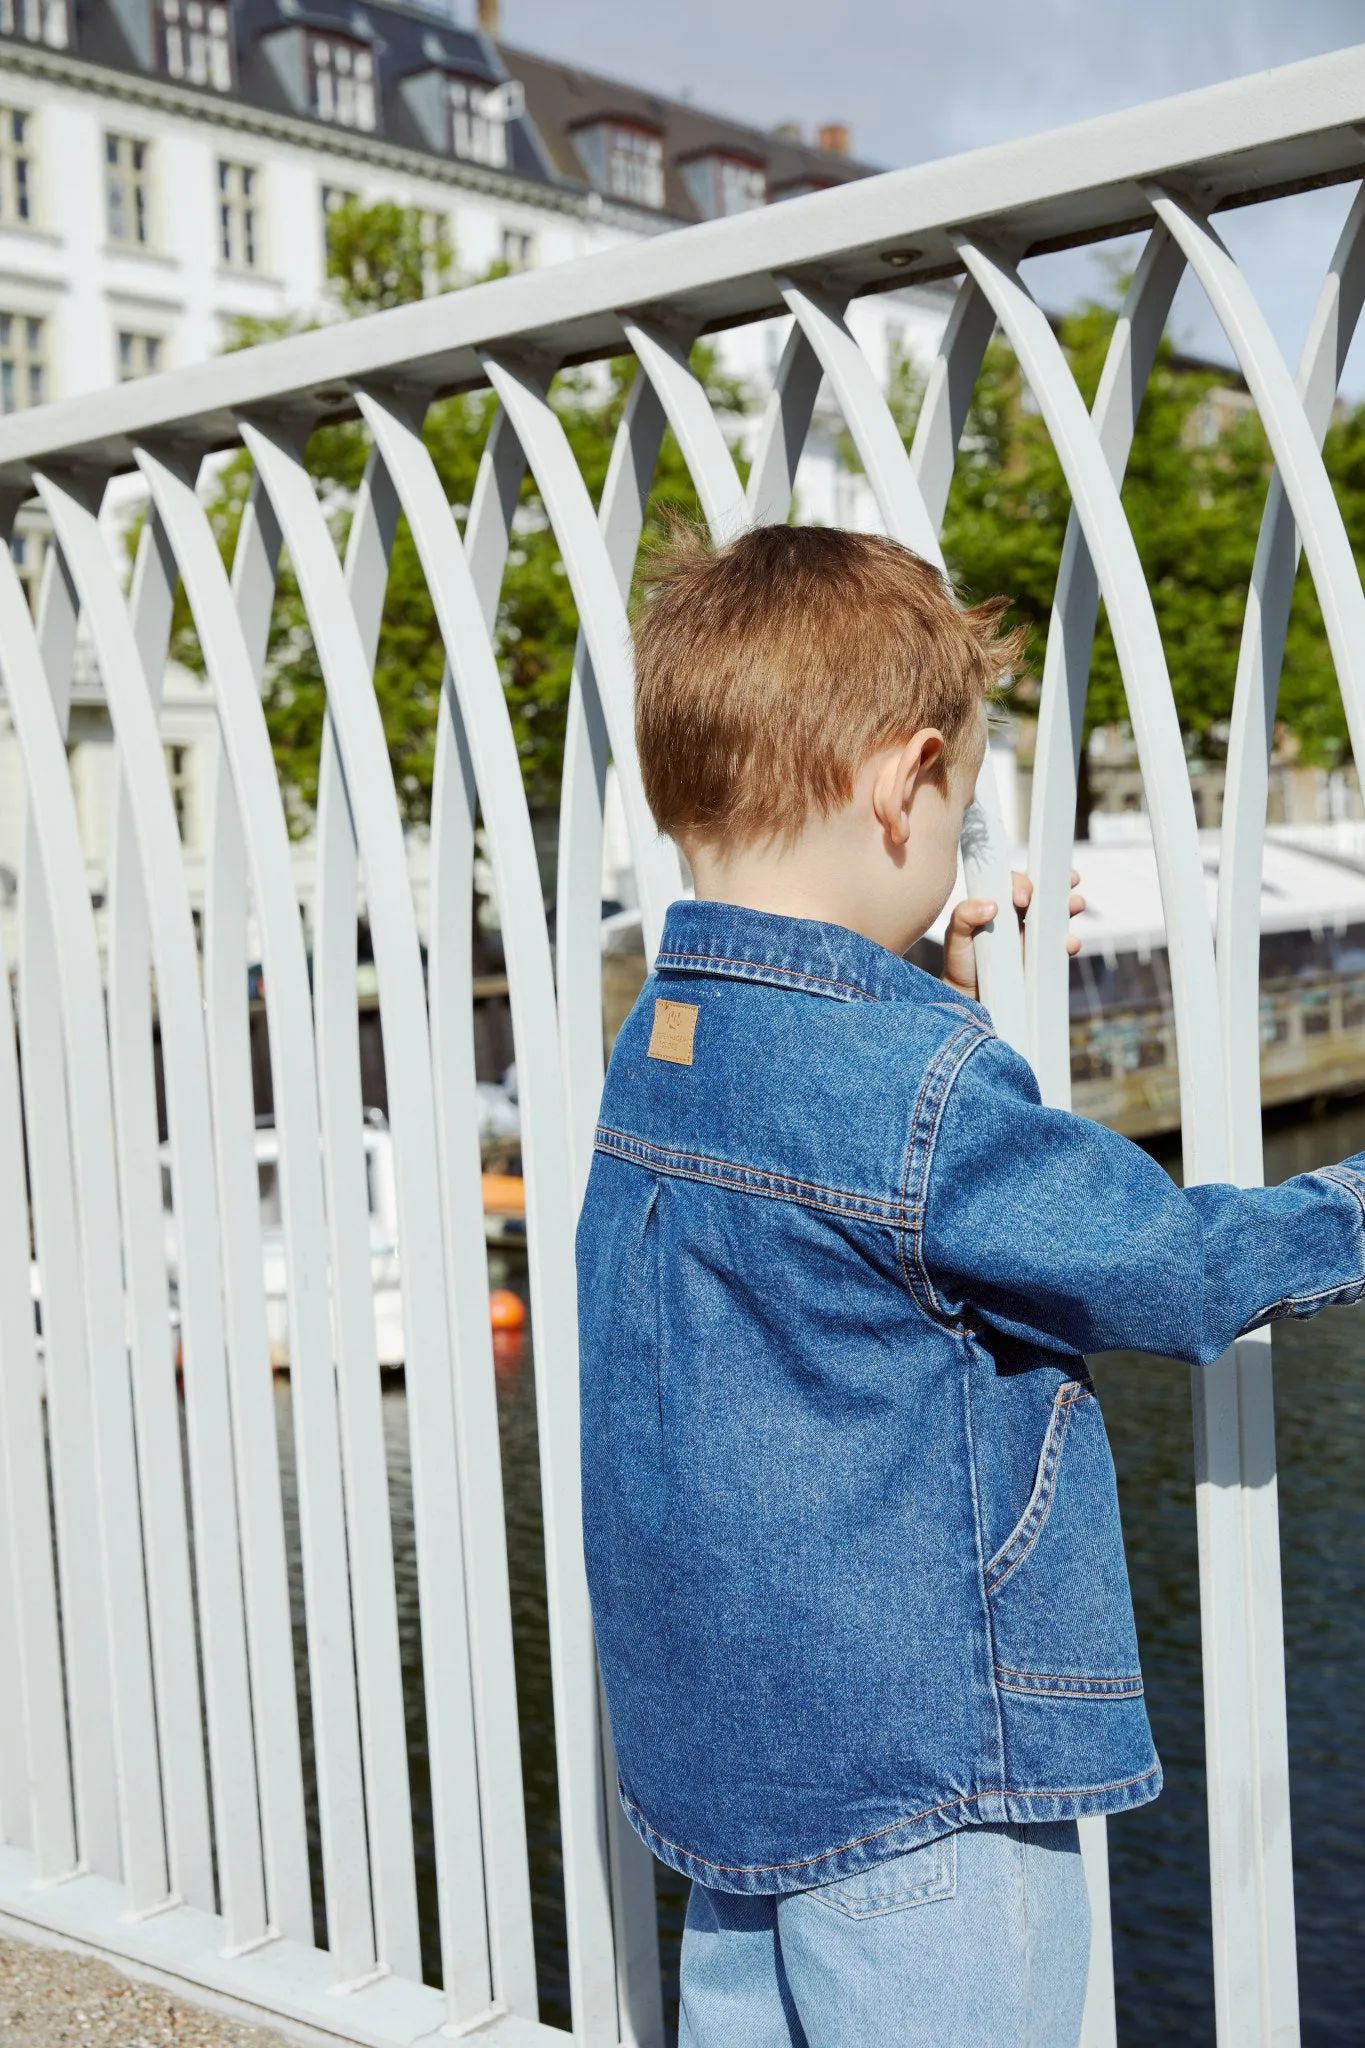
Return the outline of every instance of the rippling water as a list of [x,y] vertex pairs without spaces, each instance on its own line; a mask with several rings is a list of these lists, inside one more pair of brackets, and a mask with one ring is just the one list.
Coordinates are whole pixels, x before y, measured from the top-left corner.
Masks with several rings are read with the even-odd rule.
[[[1365,1614],[1361,1600],[1365,1538],[1365,1307],[1327,1311],[1313,1322],[1280,1324],[1275,1332],[1286,1643],[1303,2037],[1306,2046],[1365,2042],[1365,1890]],[[1116,1458],[1149,1703],[1168,1786],[1158,1803],[1111,1823],[1110,1843],[1121,2042],[1134,2044],[1211,2041],[1213,2021],[1189,1371],[1147,1358],[1114,1353],[1095,1367]],[[569,2020],[530,1336],[498,1339],[497,1361],[522,1739],[543,2020],[566,2027]],[[384,1396],[427,1971],[437,1977],[433,1861],[420,1697],[420,1646],[403,1391],[398,1385]],[[1365,1107],[1273,1133],[1267,1144],[1267,1176],[1273,1181],[1365,1148]],[[685,1885],[661,1867],[657,1872],[660,1924],[671,2026]],[[278,1393],[283,1443],[289,1438],[287,1385]]]

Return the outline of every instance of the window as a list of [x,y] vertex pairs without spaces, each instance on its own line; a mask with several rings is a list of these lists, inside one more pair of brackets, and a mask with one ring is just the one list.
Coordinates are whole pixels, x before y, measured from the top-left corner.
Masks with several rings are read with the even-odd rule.
[[685,160],[681,166],[683,181],[699,213],[707,219],[726,216],[764,206],[768,196],[765,170],[761,163],[712,151]]
[[171,78],[226,92],[232,87],[232,70],[228,7],[224,4],[205,4],[205,0],[162,0],[162,30],[165,69]]
[[0,0],[0,33],[18,36],[30,42],[46,44],[50,48],[65,49],[71,41],[66,0]]
[[369,47],[341,39],[314,35],[309,41],[313,109],[322,119],[369,133],[377,128],[377,107],[374,79],[374,57]]
[[458,158],[502,169],[508,164],[508,126],[524,112],[524,90],[518,81],[509,80],[500,85],[488,87],[472,81],[453,78],[447,81],[447,98],[450,120],[450,150]]
[[256,270],[260,261],[259,172],[253,167],[220,160],[218,164],[219,252],[223,264],[239,270]]
[[119,331],[117,343],[119,382],[125,382],[156,372],[162,365],[162,342],[158,336],[128,331]]
[[43,404],[46,396],[45,367],[45,322],[40,318],[0,312],[0,414]]
[[635,204],[658,209],[664,205],[665,193],[662,136],[645,127],[616,121],[600,120],[586,124],[574,132],[574,144],[595,188],[611,196]]
[[0,108],[0,220],[7,222],[27,222],[33,218],[34,194],[32,143],[32,115],[19,110]]
[[663,156],[661,139],[644,131],[618,127],[609,130],[606,157],[607,169],[606,189],[614,196],[641,205],[660,209],[664,202]]
[[111,133],[106,136],[106,206],[108,235],[112,242],[144,246],[150,243],[150,146],[140,141]]
[[766,203],[766,177],[762,168],[739,160],[723,158],[719,161],[719,180],[720,214],[728,215],[761,207]]
[[504,227],[501,232],[501,259],[509,271],[518,272],[535,266],[535,248],[534,237],[529,233]]

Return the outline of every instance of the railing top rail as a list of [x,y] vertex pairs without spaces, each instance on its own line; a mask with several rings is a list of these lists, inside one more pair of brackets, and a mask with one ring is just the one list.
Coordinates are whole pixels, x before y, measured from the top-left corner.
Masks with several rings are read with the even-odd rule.
[[965,227],[1003,243],[1016,258],[1102,239],[1148,225],[1154,214],[1143,183],[1159,179],[1211,212],[1349,179],[1365,173],[1365,44],[1020,140],[893,172],[799,199],[322,329],[13,416],[0,424],[0,489],[27,489],[32,464],[87,464],[106,472],[132,467],[132,444],[149,438],[202,451],[237,441],[237,416],[255,411],[323,419],[352,412],[352,385],[369,381],[407,384],[433,393],[483,385],[482,349],[580,362],[626,351],[620,313],[627,309],[709,330],[784,312],[776,277],[791,272],[855,295],[961,273],[951,231]]

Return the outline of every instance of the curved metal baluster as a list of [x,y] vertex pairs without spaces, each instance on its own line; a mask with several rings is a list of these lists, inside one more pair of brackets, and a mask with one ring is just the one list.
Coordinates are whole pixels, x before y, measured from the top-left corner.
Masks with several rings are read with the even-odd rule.
[[[27,1744],[22,1688],[23,1652],[20,1645],[16,1575],[0,1566],[0,1667],[13,1674],[13,1684],[0,1690],[0,1843],[23,1850],[31,1847],[30,1793],[27,1772]],[[3,1440],[0,1436],[0,1541],[7,1543],[11,1560],[14,1555],[15,1518],[9,1499],[9,1460],[3,1456]],[[0,1404],[0,1429],[3,1425],[3,1408]],[[5,1368],[0,1355],[0,1372]]]
[[[1299,549],[1293,510],[1278,468],[1272,477],[1259,535],[1242,638],[1230,738],[1220,857],[1218,954],[1228,1052],[1229,1113],[1236,1178],[1254,1184],[1261,1180],[1259,992],[1260,910],[1263,845],[1275,708]],[[1365,286],[1365,190],[1361,188],[1342,229],[1304,347],[1295,394],[1316,450],[1325,438],[1340,374],[1360,316]],[[1281,378],[1273,403],[1288,406]]]
[[[27,1782],[6,1797],[6,1839],[32,1850],[36,1879],[49,1881],[72,1870],[77,1855],[55,1567],[51,1545],[32,1536],[51,1527],[41,1376],[36,1347],[29,1258],[30,1227],[14,1005],[8,964],[0,947],[0,1452],[4,1461],[5,1514],[0,1519],[0,1542],[8,1545],[16,1643],[14,1706],[22,1729],[14,1751]],[[7,505],[0,537],[8,538],[13,508]]]
[[1180,246],[1210,301],[1245,376],[1268,439],[1310,565],[1339,682],[1354,749],[1365,759],[1365,594],[1315,435],[1265,318],[1242,273],[1208,221],[1189,202],[1155,186],[1147,188],[1154,209]]
[[35,1877],[46,1881],[69,1873],[77,1860],[53,1557],[45,1535],[50,1526],[39,1363],[36,1356],[28,1252],[28,1208],[23,1173],[23,1130],[8,967],[1,953],[0,1021],[0,1440],[3,1444],[5,1513],[0,1532],[10,1551],[7,1578],[12,1592],[17,1653],[12,1699],[20,1731],[15,1754],[24,1779],[6,1799],[6,1840],[33,1849]]
[[[332,1265],[338,1392],[348,1500],[348,1530],[378,1961],[419,1983],[422,1975],[398,1618],[374,1302],[357,1003],[357,853],[354,823],[331,716],[324,726],[317,807],[313,993],[326,1194]],[[387,479],[370,464],[353,511],[346,560],[347,587],[371,671],[377,647],[397,506]]]
[[[1304,349],[1296,391],[1249,289],[1216,236],[1195,210],[1160,193],[1154,203],[1199,275],[1242,365],[1276,457],[1249,590],[1233,713],[1219,882],[1219,959],[1233,1171],[1238,1179],[1258,1184],[1262,1176],[1259,1053],[1260,884],[1274,710],[1297,563],[1296,511],[1303,525],[1353,737],[1365,730],[1359,580],[1320,455],[1338,380],[1365,296],[1365,207],[1359,194],[1341,234]],[[1251,1639],[1242,1675],[1256,1705],[1257,1768],[1253,1777],[1253,1817],[1261,1853],[1255,1870],[1262,1950],[1259,1990],[1267,2032],[1290,2037],[1298,2018],[1270,1336],[1268,1331],[1238,1342],[1239,1454],[1248,1489],[1242,1504],[1251,1593]],[[1234,1977],[1240,1946],[1229,1928],[1226,1969]],[[1342,610],[1321,592],[1326,577]]]
[[374,940],[394,1148],[412,1467],[434,1824],[440,1890],[443,1970],[453,2017],[463,2023],[489,2008],[491,1993],[481,1841],[458,1472],[454,1455],[443,1237],[435,1146],[435,1109],[421,957],[401,827],[369,663],[326,521],[299,454],[272,425],[246,422],[242,432],[278,517],[306,606],[352,809]]
[[[835,303],[789,281],[779,280],[785,298],[823,367],[862,461],[888,533],[943,570],[944,566],[937,530],[876,376]],[[964,823],[961,854],[971,892],[992,897],[1000,907],[1000,915],[975,941],[982,997],[1001,1036],[1021,1051],[1027,1053],[1021,960],[1015,932],[1010,862],[989,767],[979,780],[975,800]]]
[[[1026,919],[1025,982],[1032,1056],[1044,1102],[1068,1109],[1071,1102],[1068,932],[1077,776],[1099,588],[1080,521],[1073,508],[1069,516],[1050,619],[1039,712],[1031,810],[1029,869],[1035,891]],[[1142,400],[1183,263],[1181,253],[1159,226],[1148,239],[1111,339],[1091,417],[1116,485],[1122,481]],[[1086,2048],[1098,2048],[1116,2038],[1106,1822],[1101,1816],[1080,1822],[1091,1902],[1091,1964],[1083,2040]],[[977,285],[967,286],[983,304]]]
[[254,1792],[254,1761],[233,1472],[222,1453],[231,1438],[218,1250],[217,1204],[211,1172],[212,1140],[198,964],[179,839],[153,699],[111,556],[99,531],[96,508],[54,477],[41,476],[38,489],[88,616],[118,745],[145,896],[156,970],[176,1212],[189,1473],[194,1508],[200,1637],[221,1907],[233,1943],[256,1941],[266,1932],[264,1884]]
[[643,370],[656,390],[699,496],[713,540],[719,544],[734,536],[744,522],[746,508],[744,493],[733,459],[706,394],[687,362],[692,336],[681,339],[656,324],[635,317],[623,316],[622,326]]
[[327,1283],[327,1258],[311,1011],[303,936],[296,911],[286,828],[250,648],[211,529],[188,476],[158,454],[139,449],[139,464],[172,541],[214,692],[248,851],[271,1011],[270,1043],[279,1152],[282,1225],[289,1285],[291,1391],[322,1853],[330,1955],[338,1979],[345,1986],[373,1973],[374,1956],[339,1439]]
[[[1080,520],[1074,508],[1069,515],[1048,630],[1038,722],[1030,826],[1029,871],[1036,889],[1027,917],[1025,975],[1034,1063],[1045,1102],[1070,1108],[1069,964],[1066,952],[1077,780],[1099,588]],[[1142,401],[1185,258],[1159,226],[1147,241],[1113,333],[1091,413],[1094,429],[1116,486],[1122,482]]]
[[[26,768],[17,1002],[34,1239],[40,1290],[48,1435],[57,1541],[57,1575],[71,1737],[71,1760],[79,1856],[87,1866],[112,1879],[120,1876],[118,1800],[109,1713],[110,1679],[83,1287],[65,1066],[62,996],[49,889]],[[65,564],[54,547],[47,554],[37,618],[38,652],[61,742],[68,728],[78,609]]]
[[676,849],[659,835],[644,799],[633,742],[633,680],[625,606],[586,487],[559,421],[534,370],[508,359],[486,354],[481,358],[490,381],[519,436],[558,541],[588,648],[616,768],[634,852],[647,960],[657,949],[666,905],[680,894],[681,878]]
[[965,263],[990,300],[1038,402],[1062,465],[1099,578],[1124,679],[1153,822],[1154,843],[1166,914],[1186,1123],[1187,1159],[1199,1159],[1198,1177],[1221,1171],[1227,1153],[1216,1042],[1207,1025],[1217,1014],[1217,991],[1193,805],[1164,654],[1147,586],[1112,474],[1057,341],[1044,315],[1008,261],[965,234],[954,238]]
[[[1225,1177],[1230,1163],[1219,1037],[1209,1024],[1220,1012],[1191,794],[1160,639],[1137,553],[1107,464],[1048,323],[1011,268],[966,236],[957,238],[963,258],[991,295],[1046,419],[1094,560],[1124,680],[1148,798],[1168,936],[1186,1141],[1186,1170],[1189,1180]],[[1246,1968],[1247,1954],[1265,1954],[1258,1897],[1265,1861],[1257,1829],[1254,1781],[1265,1760],[1258,1752],[1254,1697],[1246,1679],[1254,1667],[1236,1364],[1231,1350],[1217,1364],[1192,1376],[1195,1413],[1197,1518],[1199,1522],[1216,1995],[1220,2039],[1258,2038],[1264,2016],[1261,1971]]]
[[750,524],[785,523],[790,514],[798,469],[823,375],[821,364],[798,322],[793,321],[754,449],[746,491],[746,512]]
[[[580,626],[576,647],[566,729],[556,906],[556,972],[572,1163],[578,1202],[586,1185],[603,1081],[601,958],[602,825],[608,760],[613,745],[587,640]],[[641,372],[632,381],[613,446],[598,517],[610,567],[623,603],[628,592],[666,423],[665,409],[650,378]],[[630,849],[638,862],[641,852],[632,834]],[[625,736],[619,723],[614,734],[618,745]],[[633,729],[628,738],[634,763]]]
[[[145,1910],[165,1900],[167,1887],[149,1638],[145,1602],[132,1410],[124,1336],[119,1210],[102,986],[90,901],[61,732],[65,707],[50,694],[21,587],[7,554],[0,566],[0,662],[24,764],[34,857],[25,880],[35,880],[41,862],[44,906],[50,916],[60,1008],[59,1020],[71,1106],[70,1141],[80,1199],[76,1204],[89,1380],[75,1398],[90,1405],[102,1585],[101,1620],[107,1632],[109,1689],[98,1709],[111,1719],[117,1773],[120,1856],[103,1874],[122,1877],[133,1910]],[[43,1278],[45,1299],[50,1299],[57,1261],[50,1259]],[[98,1853],[108,1858],[111,1845],[101,1842]]]
[[[1233,1177],[1244,1184],[1261,1183],[1259,959],[1262,863],[1275,709],[1299,551],[1297,531],[1278,471],[1271,477],[1248,594],[1231,723],[1219,866],[1217,959],[1222,997]],[[1237,1342],[1243,1461],[1251,1487],[1246,1503],[1246,1539],[1250,1551],[1258,1740],[1270,1763],[1287,1755],[1287,1739],[1271,1332],[1265,1328]],[[1343,226],[1302,354],[1296,387],[1318,446],[1326,434],[1337,387],[1365,299],[1365,191],[1362,186]],[[1265,1863],[1262,1896],[1269,2022],[1287,2038],[1297,2023],[1297,1970],[1288,1775],[1263,1763],[1256,1780]]]
[[573,1215],[550,959],[536,861],[517,757],[479,597],[417,420],[373,392],[361,392],[360,407],[398,490],[437,611],[481,799],[501,916],[518,1058],[544,1511],[545,1553],[571,1989],[575,2035],[593,2040],[617,2025],[611,1911],[603,1850],[595,1659],[582,1554],[572,1232]]
[[[466,1546],[475,1715],[494,1997],[510,2011],[535,2020],[538,2002],[512,1633],[494,1356],[488,1309],[488,1273],[481,1186],[481,1150],[473,1110],[476,1085],[472,979],[475,828],[478,792],[462,713],[447,659],[439,704],[432,810],[428,988],[454,1358],[456,1434]],[[525,465],[520,446],[502,411],[495,411],[483,451],[464,534],[465,553],[485,629],[491,638]]]
[[[211,1913],[216,1907],[178,1395],[171,1344],[153,1045],[148,925],[128,790],[120,772],[116,788],[109,877],[108,1011],[134,1400],[171,1889],[189,1903]],[[144,522],[128,605],[154,709],[160,706],[177,571],[155,516]]]
[[[312,1945],[314,1933],[278,1441],[265,1305],[248,1002],[246,849],[230,769],[221,738],[215,752],[207,844],[203,938],[205,1014],[222,1244],[225,1325],[231,1385],[239,1522],[269,1924],[290,1939]],[[264,663],[280,536],[254,488],[239,529],[233,572],[234,593],[257,677]]]
[[941,531],[956,464],[958,447],[968,418],[982,362],[996,325],[994,308],[974,280],[967,276],[960,285],[926,385],[910,453],[911,467],[918,481],[927,516],[936,534]]
[[[603,1081],[603,1029],[600,931],[603,809],[610,742],[586,638],[579,630],[571,685],[561,792],[561,819],[556,906],[556,975],[575,1214],[586,1186]],[[621,2040],[647,2048],[663,2041],[663,2024],[653,1860],[625,1819],[617,1794],[617,1773],[605,1701],[601,1708],[603,1767],[614,1920]],[[613,446],[598,513],[605,549],[623,601],[627,596],[666,423],[658,392],[643,372],[633,379]]]

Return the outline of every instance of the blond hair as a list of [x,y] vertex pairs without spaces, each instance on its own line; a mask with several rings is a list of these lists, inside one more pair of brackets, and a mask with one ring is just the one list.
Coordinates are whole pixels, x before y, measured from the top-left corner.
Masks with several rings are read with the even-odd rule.
[[810,526],[764,525],[717,549],[700,532],[679,523],[643,569],[643,597],[635,619],[636,737],[645,794],[662,832],[721,850],[798,835],[812,812],[827,816],[851,798],[858,770],[873,753],[929,726],[943,732],[945,768],[961,755],[984,702],[1019,661],[1025,629],[1002,632],[1005,598],[963,607],[938,569],[899,543],[874,535]]

